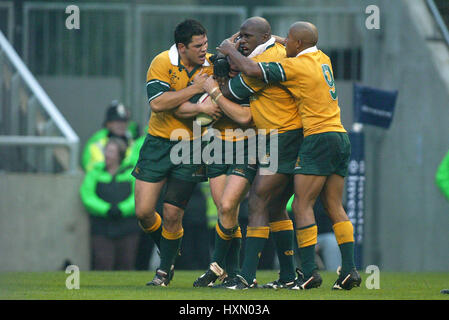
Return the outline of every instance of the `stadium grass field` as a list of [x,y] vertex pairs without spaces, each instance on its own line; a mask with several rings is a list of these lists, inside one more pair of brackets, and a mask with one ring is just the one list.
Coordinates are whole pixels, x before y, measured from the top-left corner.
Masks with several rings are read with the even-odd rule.
[[[449,273],[412,273],[380,272],[380,289],[367,289],[364,282],[370,274],[362,273],[362,286],[349,291],[332,291],[331,287],[336,278],[336,273],[330,272],[321,272],[323,283],[321,288],[303,291],[258,289],[239,291],[204,288],[193,288],[192,284],[195,278],[200,275],[203,271],[176,271],[175,276],[169,287],[149,287],[144,285],[153,278],[154,272],[116,272],[80,271],[80,289],[68,290],[65,285],[68,274],[62,271],[57,272],[12,272],[0,273],[0,299],[5,300],[441,300],[449,300],[449,295],[440,293],[442,289],[449,288]],[[276,271],[258,271],[258,283],[262,284],[274,280],[277,276]]]

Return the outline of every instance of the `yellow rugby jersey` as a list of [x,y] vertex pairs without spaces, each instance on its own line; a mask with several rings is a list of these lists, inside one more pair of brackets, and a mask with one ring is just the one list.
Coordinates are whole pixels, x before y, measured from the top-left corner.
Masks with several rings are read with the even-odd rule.
[[331,62],[329,57],[315,47],[313,47],[303,51],[293,58],[286,58],[277,62],[259,62],[266,83],[281,83],[288,88],[299,104],[299,110],[304,128],[304,136],[326,132],[346,132],[341,122],[340,111]]
[[[229,141],[239,141],[248,138],[248,136],[244,135],[246,130],[255,128],[254,123],[246,127],[242,127],[242,126],[225,115],[224,115],[211,126],[220,132],[220,136],[222,140]],[[239,104],[245,107],[250,107],[249,99],[245,99]],[[234,130],[235,136],[226,136],[226,130]],[[238,130],[237,132],[238,128],[242,130],[240,135]],[[254,136],[255,132],[254,130],[254,134],[249,136],[249,137]],[[247,133],[251,133],[249,130]]]
[[[279,133],[302,128],[301,118],[300,118],[297,104],[294,98],[284,86],[278,83],[273,83],[267,84],[258,79],[240,74],[229,81],[229,88],[231,92],[236,98],[241,99],[250,96],[250,107],[254,123],[258,129],[266,129],[268,134],[270,130],[277,129]],[[273,40],[262,53],[252,58],[255,62],[268,61],[280,61],[286,57],[285,47]]]
[[[207,54],[205,63],[201,66],[197,66],[189,73],[182,64],[176,47],[174,44],[169,50],[162,52],[153,59],[147,73],[147,82],[146,86],[148,98],[148,103],[165,92],[170,91],[177,91],[185,88],[190,85],[195,75],[202,70],[209,75],[213,75],[213,68],[209,60],[211,54]],[[185,129],[189,134],[191,139],[199,137],[193,137],[193,119],[179,119],[174,116],[174,109],[171,110],[157,113],[152,111],[149,122],[148,133],[154,136],[170,139],[171,132],[176,129]]]

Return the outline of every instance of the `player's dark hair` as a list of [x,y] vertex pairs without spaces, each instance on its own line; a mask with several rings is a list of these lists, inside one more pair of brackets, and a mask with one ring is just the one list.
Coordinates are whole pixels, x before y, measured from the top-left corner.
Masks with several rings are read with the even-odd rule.
[[198,35],[203,35],[207,34],[206,30],[201,24],[201,23],[193,19],[186,19],[177,25],[174,32],[174,36],[175,44],[182,43],[187,47],[190,42],[192,41],[192,37]]

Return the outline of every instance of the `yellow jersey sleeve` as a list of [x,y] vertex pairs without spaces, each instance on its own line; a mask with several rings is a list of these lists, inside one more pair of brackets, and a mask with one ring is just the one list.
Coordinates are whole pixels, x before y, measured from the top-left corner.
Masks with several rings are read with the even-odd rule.
[[148,101],[149,102],[162,94],[167,91],[171,90],[170,83],[170,76],[169,72],[170,66],[170,62],[165,55],[160,54],[154,58],[148,70],[147,75],[147,82],[146,86]]

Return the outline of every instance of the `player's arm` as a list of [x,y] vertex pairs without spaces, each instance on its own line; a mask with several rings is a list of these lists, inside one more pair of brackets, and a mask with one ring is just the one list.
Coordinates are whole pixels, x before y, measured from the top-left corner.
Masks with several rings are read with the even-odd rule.
[[235,44],[228,39],[225,39],[220,45],[217,49],[219,51],[223,54],[228,56],[241,72],[250,77],[254,77],[256,78],[263,79],[263,75],[262,71],[257,62],[254,61],[244,56],[235,48]]
[[221,117],[222,112],[218,105],[214,104],[210,98],[207,98],[204,102],[199,104],[193,99],[189,101],[185,102],[180,106],[174,110],[174,115],[178,118],[186,119],[187,118],[192,118],[196,116],[201,113],[204,113],[210,116],[215,120]]
[[224,40],[221,45],[217,49],[222,53],[229,56],[235,65],[236,64],[239,70],[248,77],[261,79],[266,83],[278,83],[287,81],[286,71],[287,66],[288,76],[290,78],[294,78],[296,74],[296,71],[292,65],[291,58],[286,58],[279,62],[257,62],[242,55],[229,40]]
[[224,96],[222,92],[222,88],[226,88],[226,84],[224,87],[220,87],[214,78],[211,76],[204,82],[204,88],[223,112],[227,116],[234,121],[244,126],[246,126],[250,124],[252,120],[252,116],[250,111],[249,104],[247,106],[243,106],[239,103],[236,103]]
[[[208,78],[207,74],[203,74],[200,72],[194,77],[193,84],[183,89],[176,91],[168,91],[169,85],[167,89],[166,83],[156,80],[149,81],[147,85],[147,90],[149,98],[149,103],[151,108],[153,112],[157,112],[168,111],[178,107],[183,103],[187,101],[195,95],[204,92],[203,87],[203,83]],[[157,92],[149,92],[148,85],[152,85],[151,89]],[[155,88],[157,84],[160,88]]]
[[186,88],[178,91],[169,91],[164,93],[150,101],[150,106],[153,112],[159,112],[168,111],[178,107],[181,104],[196,94],[202,92],[197,90],[194,86],[190,86]]

